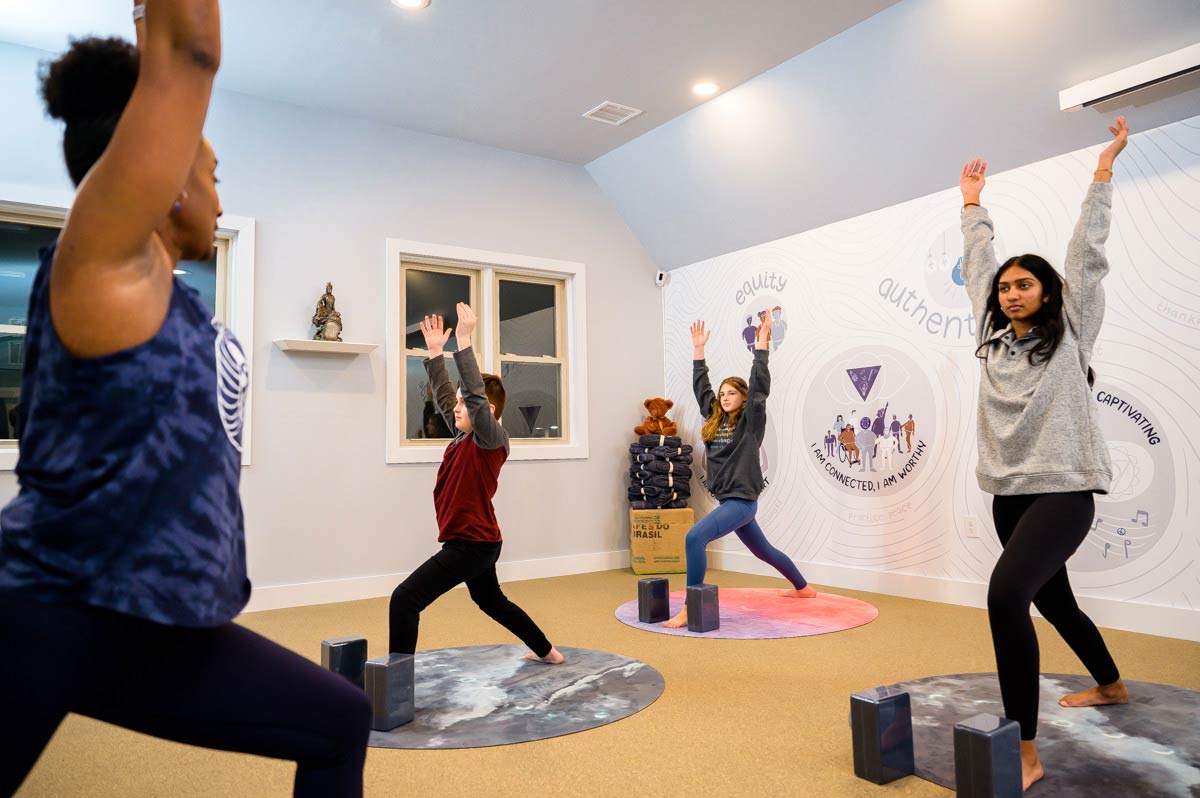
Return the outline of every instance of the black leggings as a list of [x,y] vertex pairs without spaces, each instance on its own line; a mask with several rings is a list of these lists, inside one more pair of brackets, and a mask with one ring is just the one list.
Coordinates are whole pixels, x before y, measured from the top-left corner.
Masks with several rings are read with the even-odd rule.
[[550,653],[552,646],[540,629],[524,611],[506,597],[499,586],[495,567],[503,544],[456,540],[444,542],[442,549],[418,568],[393,591],[390,604],[390,651],[394,653],[415,654],[420,612],[448,591],[465,582],[472,599],[485,613],[515,635],[540,658]]
[[1072,592],[1065,563],[1087,536],[1094,513],[1094,500],[1091,492],[994,496],[992,509],[997,534],[1004,548],[991,575],[988,593],[989,618],[1006,717],[1020,723],[1022,740],[1035,740],[1038,714],[1040,664],[1038,643],[1030,612],[1031,602],[1067,643],[1099,685],[1110,684],[1121,676],[1097,628],[1079,608]]
[[14,593],[0,593],[0,797],[15,793],[68,711],[158,737],[197,746],[297,761],[294,796],[352,798],[362,796],[362,772],[370,729],[370,705],[363,691],[341,677],[234,623],[201,629],[166,626],[89,606],[42,603]]

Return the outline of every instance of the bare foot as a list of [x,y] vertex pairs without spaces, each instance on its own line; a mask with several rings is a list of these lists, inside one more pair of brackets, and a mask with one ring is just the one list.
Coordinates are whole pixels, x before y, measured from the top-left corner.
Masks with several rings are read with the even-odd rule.
[[818,595],[816,590],[811,585],[807,585],[802,589],[785,589],[779,591],[779,595],[783,597],[794,598],[814,598]]
[[1085,707],[1109,705],[1119,705],[1128,703],[1129,694],[1121,679],[1108,685],[1103,685],[1068,695],[1059,700],[1059,704],[1064,707]]
[[1029,741],[1021,740],[1021,749],[1023,790],[1027,792],[1032,785],[1043,778],[1045,774],[1036,747],[1036,741]]
[[543,657],[538,657],[535,653],[530,652],[525,655],[526,659],[552,665],[562,664],[566,659],[553,645],[550,652]]
[[679,628],[684,627],[688,624],[686,604],[676,616],[664,622],[664,627],[669,628]]

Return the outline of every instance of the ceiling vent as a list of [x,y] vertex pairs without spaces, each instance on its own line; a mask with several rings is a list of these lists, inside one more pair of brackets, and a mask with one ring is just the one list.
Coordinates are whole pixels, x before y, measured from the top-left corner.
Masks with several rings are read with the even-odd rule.
[[643,110],[638,109],[608,101],[606,101],[585,113],[581,116],[596,121],[615,126],[620,125],[643,113]]

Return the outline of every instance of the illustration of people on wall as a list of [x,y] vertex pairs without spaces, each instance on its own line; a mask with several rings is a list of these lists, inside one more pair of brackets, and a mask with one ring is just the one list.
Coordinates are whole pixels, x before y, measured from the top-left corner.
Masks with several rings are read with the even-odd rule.
[[756,328],[754,324],[754,316],[748,314],[745,318],[746,327],[742,330],[742,338],[749,352],[753,352],[756,335]]
[[859,461],[859,452],[856,443],[854,430],[852,425],[847,424],[838,437],[838,439],[846,450],[848,458],[848,464],[852,466]]
[[782,320],[782,307],[777,305],[769,311],[763,311],[762,316],[770,315],[772,320],[772,351],[776,350],[781,345],[786,333],[787,326],[786,322]]
[[886,428],[877,441],[879,460],[882,466],[885,471],[891,471],[893,467],[893,456],[897,452],[898,440],[897,436],[893,435],[890,428]]
[[[889,428],[893,436],[899,439],[901,431],[902,427],[895,414],[893,414],[891,423]],[[903,452],[903,448],[899,448],[899,441],[897,443],[899,451]]]
[[827,433],[824,439],[827,455],[830,457],[834,456],[837,442],[837,437],[833,435],[832,430],[827,430]]
[[875,472],[874,461],[874,453],[876,437],[871,428],[870,421],[865,415],[860,424],[860,429],[856,436],[856,443],[859,450],[860,471],[870,470]]
[[886,412],[890,403],[888,403],[876,413],[876,417],[872,425],[872,431],[877,437],[883,435],[886,427]]
[[905,443],[908,451],[911,452],[912,448],[911,438],[915,431],[915,423],[912,414],[909,414],[906,422],[902,425],[905,435]]

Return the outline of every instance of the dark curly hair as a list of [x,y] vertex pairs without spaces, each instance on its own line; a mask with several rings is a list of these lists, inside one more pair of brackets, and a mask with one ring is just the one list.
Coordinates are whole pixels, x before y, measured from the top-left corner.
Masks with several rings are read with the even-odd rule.
[[[983,333],[985,340],[1000,329],[999,322],[1007,318],[1003,313],[999,297],[999,282],[1004,273],[1011,267],[1018,266],[1027,270],[1041,283],[1046,300],[1029,321],[1041,331],[1038,341],[1028,352],[1029,363],[1035,365],[1049,361],[1061,343],[1064,334],[1063,303],[1064,282],[1048,261],[1036,254],[1024,254],[1008,258],[996,272],[987,301]],[[1095,374],[1089,366],[1087,376],[1089,387],[1094,384]],[[979,354],[986,344],[976,349],[976,356],[987,359]]]
[[123,39],[90,37],[72,41],[69,50],[52,62],[43,64],[39,76],[42,96],[49,116],[66,122],[63,144],[64,156],[71,180],[78,185],[102,155],[111,140],[121,116],[132,94],[138,77],[139,59],[136,47]]

